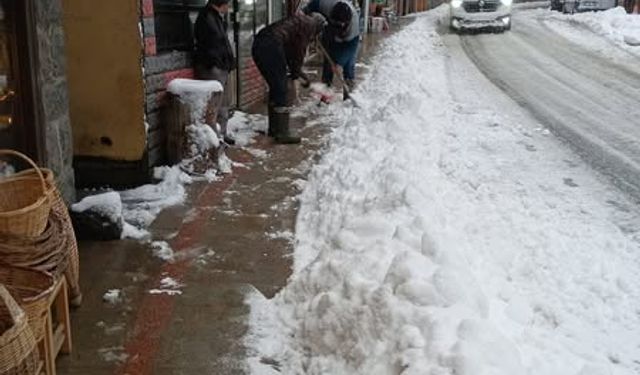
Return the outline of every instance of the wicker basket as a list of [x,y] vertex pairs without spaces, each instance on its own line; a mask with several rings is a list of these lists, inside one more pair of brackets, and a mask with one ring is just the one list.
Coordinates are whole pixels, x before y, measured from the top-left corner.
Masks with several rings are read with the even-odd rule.
[[18,157],[22,159],[32,166],[37,173],[39,180],[6,178],[0,181],[0,234],[4,234],[22,236],[38,236],[45,230],[51,206],[46,193],[46,184],[43,176],[36,164],[26,156],[16,151],[8,150],[0,150],[0,156],[5,155]]
[[0,340],[0,375],[31,375],[36,374],[39,362],[39,357],[35,338],[28,323],[26,314],[21,309],[4,286],[0,285],[0,329],[1,333]]
[[44,233],[37,237],[29,238],[14,236],[4,236],[0,235],[0,258],[3,262],[12,266],[32,268],[41,271],[49,272],[56,278],[63,275],[68,265],[67,237],[64,230],[61,218],[53,211],[51,211],[47,227]]
[[[67,238],[68,266],[64,272],[69,286],[70,301],[74,305],[79,307],[82,297],[79,279],[79,254],[77,242],[71,219],[65,203],[57,187],[54,174],[50,169],[42,168],[40,170],[44,177],[47,188],[47,195],[51,203],[51,210],[61,218],[63,228]],[[10,177],[14,179],[28,178],[33,179],[38,179],[39,177],[36,169],[27,169]]]
[[44,337],[47,314],[49,307],[48,300],[54,288],[54,278],[48,273],[27,268],[12,266],[0,263],[0,284],[4,284],[9,291],[26,313],[28,317],[29,324],[35,337],[38,342]]

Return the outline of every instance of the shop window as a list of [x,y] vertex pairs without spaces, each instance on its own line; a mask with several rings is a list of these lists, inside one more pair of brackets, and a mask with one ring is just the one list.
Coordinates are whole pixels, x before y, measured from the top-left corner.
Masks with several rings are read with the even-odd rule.
[[175,50],[182,51],[190,51],[193,47],[193,24],[199,10],[206,4],[207,0],[154,0],[155,25],[156,43],[158,52],[166,52]]

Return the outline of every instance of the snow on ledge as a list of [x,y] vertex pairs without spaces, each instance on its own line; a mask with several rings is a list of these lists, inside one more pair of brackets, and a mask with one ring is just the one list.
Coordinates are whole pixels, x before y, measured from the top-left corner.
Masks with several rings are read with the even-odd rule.
[[178,97],[182,102],[188,104],[190,107],[193,120],[197,122],[203,122],[206,112],[208,102],[213,94],[218,93],[222,93],[224,90],[223,86],[219,81],[212,80],[173,79],[168,85],[167,90]]
[[204,94],[204,93],[208,94],[218,92],[223,92],[224,88],[220,82],[213,80],[201,80],[183,79],[180,78],[174,79],[168,84],[167,90],[175,95],[182,96],[186,94],[199,93]]

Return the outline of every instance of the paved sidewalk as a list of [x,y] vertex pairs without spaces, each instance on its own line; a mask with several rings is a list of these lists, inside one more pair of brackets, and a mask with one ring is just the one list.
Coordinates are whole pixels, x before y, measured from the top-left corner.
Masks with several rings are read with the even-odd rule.
[[[252,153],[236,148],[228,151],[231,160],[244,164],[222,181],[210,184],[199,183],[189,187],[189,199],[183,206],[171,208],[162,213],[151,229],[154,240],[167,240],[177,255],[177,262],[165,263],[153,257],[147,245],[132,241],[102,243],[86,242],[81,244],[81,278],[85,299],[82,307],[72,314],[74,354],[58,361],[60,374],[245,374],[243,339],[248,311],[243,301],[247,290],[255,287],[269,298],[282,288],[290,275],[292,246],[289,240],[293,234],[297,205],[295,198],[308,171],[321,150],[327,129],[321,125],[307,126],[308,118],[295,118],[295,126],[305,138],[303,146],[275,146],[266,137],[258,137]],[[169,277],[180,283],[180,295],[150,294],[152,289],[162,289],[162,280]],[[112,305],[102,301],[103,295],[110,289],[123,289],[123,301]],[[378,38],[369,38],[363,49],[363,56],[369,56]]]

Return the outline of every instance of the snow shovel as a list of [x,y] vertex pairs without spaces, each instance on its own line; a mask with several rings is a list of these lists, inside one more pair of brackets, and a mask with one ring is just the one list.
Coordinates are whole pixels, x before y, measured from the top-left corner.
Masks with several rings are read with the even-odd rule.
[[350,100],[357,106],[356,101],[351,97],[351,93],[349,88],[339,71],[338,66],[330,56],[322,44],[322,43],[319,39],[317,44],[319,49],[324,56],[329,62],[333,71],[335,76],[337,76],[343,87],[343,100]]

